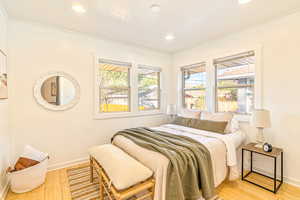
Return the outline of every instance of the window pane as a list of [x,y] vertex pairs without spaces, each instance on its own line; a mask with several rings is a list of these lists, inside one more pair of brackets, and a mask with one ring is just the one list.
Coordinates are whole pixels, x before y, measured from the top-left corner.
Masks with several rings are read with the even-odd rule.
[[251,113],[252,110],[254,106],[254,92],[253,87],[248,87],[244,88],[224,88],[220,89],[220,87],[217,91],[217,101],[218,111],[221,112],[232,112],[245,114],[247,113]]
[[159,89],[156,87],[151,88],[153,89],[146,89],[140,88],[139,91],[139,110],[148,110],[159,109]]
[[205,67],[201,66],[197,67],[189,69],[185,69],[183,70],[184,86],[185,89],[205,88],[206,86],[206,74]]
[[141,111],[154,110],[159,108],[159,100],[151,99],[141,99],[143,98],[140,99],[139,110]]
[[128,87],[129,85],[129,68],[126,66],[114,65],[112,64],[100,63],[100,69],[99,67],[100,73],[100,87],[104,88],[111,87]]
[[217,105],[217,112],[234,112],[244,114],[250,114],[254,104],[254,90],[253,90],[255,82],[255,61],[254,52],[246,52],[240,54],[214,60],[216,68],[217,88],[216,87]]
[[128,112],[129,110],[129,91],[128,89],[124,89],[113,88],[109,89],[100,89],[100,112]]
[[218,87],[223,87],[234,86],[254,84],[254,75],[255,77],[254,68],[254,64],[248,64],[246,65],[225,67],[221,65],[217,65],[217,81]]
[[160,105],[160,84],[159,82],[160,72],[155,71],[148,69],[139,69],[138,80],[138,85],[139,87],[138,92],[139,110],[150,110],[159,109]]
[[184,91],[184,100],[185,108],[190,109],[205,110],[206,108],[206,103],[205,101],[206,97],[205,90],[187,90],[189,91]]

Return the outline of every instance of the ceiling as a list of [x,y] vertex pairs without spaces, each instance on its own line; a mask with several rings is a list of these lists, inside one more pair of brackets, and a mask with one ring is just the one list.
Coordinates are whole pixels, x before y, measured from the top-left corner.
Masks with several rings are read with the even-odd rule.
[[[167,52],[173,52],[198,45],[208,40],[214,39],[230,33],[238,31],[254,25],[263,23],[277,17],[291,13],[300,7],[300,0],[253,0],[250,3],[242,5],[238,4],[238,0],[137,0],[1,0],[4,4],[10,17],[43,23],[73,30],[127,43],[133,44]],[[71,8],[73,2],[79,2],[87,9],[87,13],[81,14],[75,13]],[[156,13],[152,12],[150,8],[151,4],[159,4],[161,8],[160,12]],[[172,41],[165,41],[165,35],[171,32],[176,38]]]

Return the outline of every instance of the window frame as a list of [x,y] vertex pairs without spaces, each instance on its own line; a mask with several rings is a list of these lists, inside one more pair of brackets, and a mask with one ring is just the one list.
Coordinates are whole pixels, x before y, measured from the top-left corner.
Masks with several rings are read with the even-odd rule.
[[[162,81],[163,71],[161,67],[149,67],[152,65],[144,65],[129,61],[122,61],[125,59],[103,59],[103,57],[95,56],[94,63],[94,112],[94,119],[103,120],[107,119],[120,118],[126,118],[144,116],[159,115],[163,115],[163,109],[165,108],[165,104],[163,96],[163,88],[162,90],[163,83]],[[114,62],[130,64],[131,65],[128,77],[129,79],[129,106],[130,110],[127,112],[99,112],[100,98],[100,73],[99,66],[100,60],[114,61]],[[139,111],[138,106],[138,66],[147,66],[147,67],[160,70],[160,75],[159,79],[160,87],[160,108],[155,110],[143,111]]]
[[[126,62],[117,61],[113,60],[105,59],[98,59],[98,66],[99,68],[99,64],[102,63],[117,65],[118,65],[122,67],[127,68],[128,71],[126,72],[128,73],[127,77],[127,81],[128,87],[126,87],[122,88],[122,89],[127,90],[128,90],[128,111],[121,111],[109,112],[105,112],[97,111],[101,114],[105,114],[124,113],[130,113],[132,109],[131,100],[132,93],[131,92],[131,79],[132,67],[132,63]],[[100,80],[98,80],[99,96],[99,102],[98,106],[101,106],[101,97],[100,99],[102,89],[115,89],[112,87],[101,87],[100,82]],[[101,72],[99,72],[100,71],[98,67],[98,76],[98,78],[101,77]],[[121,86],[120,88],[121,90]]]
[[[208,83],[208,77],[207,66],[207,62],[203,61],[204,62],[200,62],[193,64],[181,67],[180,69],[181,77],[181,107],[186,110],[197,111],[207,111],[207,94],[208,84],[207,83],[205,89],[204,88],[186,89],[185,86],[184,71],[190,69],[196,68],[199,67],[203,67],[205,68],[206,76],[205,81]],[[186,108],[185,103],[185,92],[188,91],[202,91],[204,90],[205,92],[205,108],[204,110],[198,109],[194,109]]]
[[[215,69],[214,65],[213,60],[217,58],[227,57],[245,52],[254,51],[255,75],[254,80],[255,78],[254,89],[254,105],[255,109],[263,109],[263,90],[262,71],[263,65],[262,58],[263,46],[260,44],[252,46],[246,46],[242,48],[232,48],[202,57],[198,61],[194,59],[195,63],[206,62],[207,82],[206,101],[207,111],[215,113],[216,111],[216,92],[215,94],[216,86],[216,82]],[[190,110],[185,108],[183,102],[183,87],[182,72],[181,70],[182,66],[188,66],[189,64],[177,66],[178,79],[178,96],[177,103],[179,110],[179,114],[181,110]],[[250,122],[250,115],[234,114],[236,120],[244,122]],[[200,110],[192,110],[193,111],[202,111]]]
[[[140,110],[139,107],[139,97],[137,97],[138,105],[138,111],[142,113],[152,112],[155,111],[160,111],[162,107],[162,91],[161,87],[162,83],[161,75],[162,77],[162,72],[161,68],[138,64],[137,67],[137,78],[139,75],[139,69],[144,69],[151,70],[158,73],[158,107],[157,109],[145,110]],[[137,95],[139,92],[139,87],[138,85],[137,87]],[[138,84],[138,82],[137,80],[137,86]]]
[[[254,102],[254,106],[255,108],[255,104],[256,98],[255,100],[256,93],[255,93],[256,75],[256,69],[254,72],[254,84],[246,84],[242,85],[234,86],[218,87],[218,80],[217,76],[218,68],[214,61],[218,59],[229,57],[233,56],[231,57],[237,56],[240,54],[245,54],[251,52],[253,52],[253,56],[255,61],[255,51],[251,50],[252,51],[240,52],[240,53],[229,56],[216,58],[213,60],[215,81],[214,93],[214,101],[215,107],[214,109],[216,113],[221,113],[221,111],[218,111],[218,89],[221,88],[221,89],[228,88],[235,88],[233,89],[242,88],[253,88],[254,94],[253,93]],[[249,116],[252,114],[250,113],[246,113],[232,112],[234,115]],[[255,66],[255,63],[254,64]]]

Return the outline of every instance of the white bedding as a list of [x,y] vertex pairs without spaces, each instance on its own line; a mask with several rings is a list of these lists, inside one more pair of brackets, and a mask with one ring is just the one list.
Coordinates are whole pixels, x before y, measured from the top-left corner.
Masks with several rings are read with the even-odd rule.
[[[227,175],[228,169],[230,170],[229,179],[232,180],[238,177],[237,158],[237,153],[236,149],[241,145],[245,138],[245,135],[240,131],[230,134],[223,135],[216,133],[195,129],[172,124],[168,124],[158,127],[151,127],[156,130],[167,132],[171,134],[182,135],[187,136],[196,140],[206,146],[209,151],[211,155],[213,167],[215,187],[224,181]],[[169,161],[166,157],[159,153],[148,150],[137,145],[130,140],[122,136],[118,136],[114,138],[113,143],[119,147],[138,160],[153,171],[154,171],[155,181],[156,179],[155,195],[154,200],[165,200],[165,194],[167,182],[167,172]]]
[[[203,137],[202,136],[214,138],[221,140],[225,144],[227,151],[227,165],[229,166],[233,166],[237,165],[237,157],[236,150],[241,144],[245,138],[245,135],[240,131],[234,132],[236,133],[226,134],[221,134],[202,130],[186,127],[173,124],[169,124],[159,127],[151,128],[153,129],[161,131],[169,132],[173,134],[188,136],[189,137],[204,144],[205,146],[205,141],[203,141]],[[169,131],[172,130],[171,132]]]

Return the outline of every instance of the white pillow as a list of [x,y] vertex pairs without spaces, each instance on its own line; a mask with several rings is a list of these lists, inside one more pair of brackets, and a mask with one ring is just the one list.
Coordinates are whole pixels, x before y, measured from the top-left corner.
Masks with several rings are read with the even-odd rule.
[[236,132],[240,129],[239,122],[238,120],[233,117],[233,119],[231,121],[231,128],[230,126],[231,130],[231,133]]
[[[226,113],[216,113],[202,112],[201,115],[201,119],[204,120],[216,121],[223,122],[228,122],[228,123],[225,129],[225,133],[232,133],[232,125],[231,125],[233,117],[233,114],[228,112]],[[236,123],[235,126],[234,124],[235,128],[236,128]]]
[[201,113],[200,111],[185,110],[181,110],[181,113],[178,115],[181,117],[187,118],[191,118],[200,119]]

